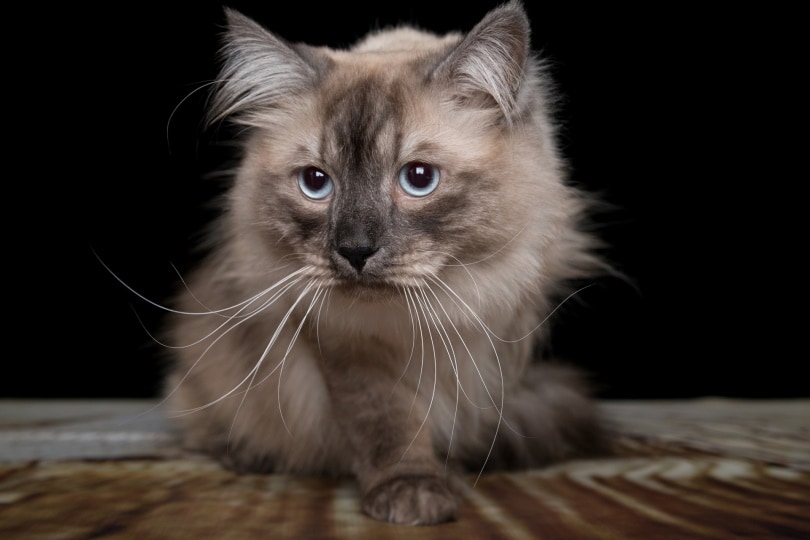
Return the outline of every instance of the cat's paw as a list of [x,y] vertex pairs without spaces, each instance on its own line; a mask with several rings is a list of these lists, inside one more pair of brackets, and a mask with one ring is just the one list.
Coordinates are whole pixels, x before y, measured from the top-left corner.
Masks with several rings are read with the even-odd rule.
[[456,497],[448,488],[446,482],[439,478],[431,476],[408,476],[394,478],[376,487],[364,495],[362,502],[363,512],[377,520],[406,525],[429,525],[455,520],[458,504]]

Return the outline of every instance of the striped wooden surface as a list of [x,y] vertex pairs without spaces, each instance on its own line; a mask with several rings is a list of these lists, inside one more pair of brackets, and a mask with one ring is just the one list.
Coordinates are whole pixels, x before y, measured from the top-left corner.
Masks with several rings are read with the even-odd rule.
[[180,454],[159,413],[141,414],[150,407],[149,402],[63,403],[0,402],[0,539],[66,538],[207,538],[472,539],[485,538],[502,539],[810,538],[810,400],[778,401],[701,400],[677,402],[612,402],[603,406],[622,442],[622,455],[610,459],[569,462],[541,470],[485,475],[467,489],[457,522],[431,527],[410,528],[377,522],[360,515],[355,487],[351,481],[254,475],[236,476],[209,461]]

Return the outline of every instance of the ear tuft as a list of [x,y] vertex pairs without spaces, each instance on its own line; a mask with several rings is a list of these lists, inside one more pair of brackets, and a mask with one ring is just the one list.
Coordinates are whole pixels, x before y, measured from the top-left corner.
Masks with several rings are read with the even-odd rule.
[[478,106],[496,105],[502,112],[505,118],[510,121],[515,111],[519,91],[524,78],[530,50],[530,31],[529,22],[521,3],[514,0],[492,10],[471,30],[436,68],[431,75],[433,79],[449,85],[458,100]]
[[[250,124],[253,116],[277,105],[278,101],[312,86],[318,77],[318,67],[298,51],[296,47],[271,33],[250,18],[231,8],[225,8],[227,25],[221,50],[222,66],[209,108],[208,125],[232,116],[237,121]],[[306,56],[311,60],[312,52],[308,51]]]

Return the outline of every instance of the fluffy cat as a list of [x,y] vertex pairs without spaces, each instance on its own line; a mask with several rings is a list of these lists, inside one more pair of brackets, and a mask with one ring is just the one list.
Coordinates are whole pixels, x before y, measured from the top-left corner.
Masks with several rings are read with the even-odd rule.
[[532,467],[605,450],[606,444],[598,413],[580,376],[570,368],[540,360],[548,316],[572,289],[573,281],[594,276],[606,267],[597,255],[599,243],[585,228],[591,197],[566,183],[564,164],[557,149],[546,73],[530,50],[530,27],[521,3],[514,1],[491,10],[469,33],[438,36],[408,26],[374,32],[347,51],[288,43],[238,12],[228,9],[221,72],[210,102],[210,122],[230,121],[242,128],[242,156],[209,243],[209,255],[189,278],[176,301],[168,330],[176,358],[166,380],[165,395],[187,447],[212,454],[235,471],[355,475],[364,512],[375,519],[405,524],[433,524],[455,519],[463,475],[495,467]]

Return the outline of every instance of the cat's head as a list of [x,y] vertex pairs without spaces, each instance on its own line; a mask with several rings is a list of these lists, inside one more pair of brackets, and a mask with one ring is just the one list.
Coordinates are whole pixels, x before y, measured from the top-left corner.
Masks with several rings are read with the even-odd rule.
[[441,279],[451,272],[498,271],[501,278],[537,283],[564,265],[586,267],[587,238],[573,229],[582,204],[564,184],[547,103],[543,74],[529,51],[529,25],[521,4],[512,2],[491,11],[467,34],[434,35],[406,27],[373,33],[350,50],[336,50],[286,42],[238,12],[227,11],[228,26],[223,47],[224,62],[211,110],[211,121],[230,119],[247,130],[242,163],[230,195],[230,227],[254,257],[297,262],[310,275],[328,283],[356,289],[417,285],[427,279]]

